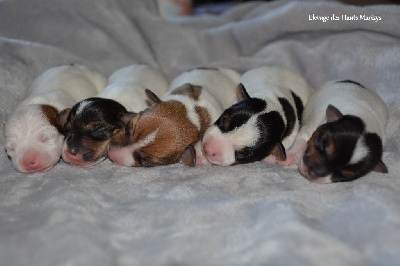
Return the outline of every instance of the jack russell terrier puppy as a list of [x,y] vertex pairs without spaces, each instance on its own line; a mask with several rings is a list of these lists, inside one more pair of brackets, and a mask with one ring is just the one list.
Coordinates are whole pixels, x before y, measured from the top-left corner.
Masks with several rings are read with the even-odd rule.
[[145,90],[152,106],[137,114],[131,115],[126,115],[121,119],[127,122],[125,130],[117,133],[111,140],[108,155],[111,160],[118,164],[128,166],[142,166],[146,167],[176,163],[180,161],[185,165],[192,166],[196,165],[196,151],[194,147],[201,139],[205,131],[210,125],[235,98],[235,88],[240,76],[235,70],[222,69],[195,69],[184,73],[174,79],[171,85],[171,90],[160,99],[151,90]]
[[304,111],[303,120],[304,124],[293,146],[289,152],[287,160],[276,163],[285,166],[293,165],[299,163],[299,171],[307,179],[317,183],[326,183],[351,181],[363,176],[372,171],[387,173],[388,171],[382,160],[383,147],[386,141],[387,108],[381,98],[373,92],[356,82],[350,80],[329,81],[312,95]]
[[58,116],[60,111],[75,104],[83,99],[93,96],[100,92],[107,84],[107,80],[99,74],[91,71],[87,67],[78,65],[65,65],[49,69],[33,81],[27,93],[27,97],[17,108],[5,125],[3,124],[6,139],[5,146],[7,154],[11,158],[14,168],[19,171],[25,173],[45,172],[54,166],[60,159],[63,140],[62,129],[60,125]]
[[203,139],[203,152],[205,156],[212,164],[225,166],[265,160],[269,163],[275,163],[275,159],[284,160],[286,156],[285,150],[291,147],[299,130],[302,111],[307,102],[312,90],[307,81],[298,74],[283,68],[273,67],[260,67],[244,73],[237,88],[237,103],[226,109],[214,124],[207,131]]
[[107,156],[109,140],[119,131],[124,128],[125,124],[120,118],[122,113],[131,112],[138,112],[148,107],[145,89],[150,89],[161,95],[167,92],[169,87],[169,80],[158,70],[146,65],[141,65],[135,64],[115,71],[109,78],[109,85],[95,97],[84,100],[76,104],[70,109],[63,111],[62,122],[65,133],[65,138],[62,151],[62,157],[64,161],[74,166],[87,167],[94,165],[104,160]]

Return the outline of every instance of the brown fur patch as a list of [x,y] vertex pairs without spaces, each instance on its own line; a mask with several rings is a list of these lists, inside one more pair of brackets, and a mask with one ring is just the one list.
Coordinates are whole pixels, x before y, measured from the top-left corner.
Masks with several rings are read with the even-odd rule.
[[314,143],[319,134],[321,133],[320,130],[316,130],[313,134],[309,141],[307,143],[307,147],[305,151],[305,155],[308,156],[311,161],[319,163],[323,163],[324,161],[324,159],[321,153],[315,148]]
[[48,105],[41,105],[41,109],[50,123],[52,125],[56,127],[60,134],[61,132],[61,135],[63,131],[58,118],[58,112],[56,108],[52,106]]
[[187,96],[197,101],[199,98],[201,94],[203,87],[190,84],[191,83],[186,83],[179,87],[178,87],[171,92],[172,95],[182,95]]
[[195,109],[199,116],[200,122],[200,130],[199,134],[201,139],[203,137],[205,132],[210,126],[212,122],[211,119],[210,115],[207,109],[203,107],[197,106],[196,105]]
[[109,140],[101,141],[96,141],[92,139],[86,138],[82,138],[82,146],[92,151],[91,154],[90,158],[86,158],[85,162],[86,161],[95,161],[100,158],[106,156],[108,151],[107,146],[108,146]]

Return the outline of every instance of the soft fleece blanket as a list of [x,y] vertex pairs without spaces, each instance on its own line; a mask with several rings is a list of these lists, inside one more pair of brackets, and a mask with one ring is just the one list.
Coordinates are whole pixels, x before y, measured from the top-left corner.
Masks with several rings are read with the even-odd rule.
[[331,79],[353,79],[378,92],[388,106],[389,118],[387,130],[388,140],[383,159],[389,169],[389,175],[372,173],[354,182],[325,185],[312,184],[300,175],[296,167],[283,168],[261,162],[229,167],[205,166],[190,168],[177,164],[152,168],[131,168],[118,166],[109,161],[87,169],[76,168],[61,162],[47,173],[27,175],[16,172],[4,151],[4,135],[0,134],[0,265],[49,265],[330,265],[400,265],[400,152],[399,148],[400,98],[400,6],[378,6],[356,7],[333,2],[301,1],[252,2],[241,5],[219,16],[211,16],[165,19],[159,15],[156,1],[128,0],[0,0],[0,121],[5,121],[24,96],[26,89],[35,77],[53,66],[70,63],[85,64],[107,76],[117,69],[135,63],[145,63],[161,68],[171,79],[184,70],[199,67],[230,67],[241,72],[263,65],[277,65],[297,70],[316,88]]

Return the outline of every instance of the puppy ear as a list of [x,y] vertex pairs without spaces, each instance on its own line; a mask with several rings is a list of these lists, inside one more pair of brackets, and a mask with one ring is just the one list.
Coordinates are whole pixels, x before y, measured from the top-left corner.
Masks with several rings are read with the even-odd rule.
[[342,113],[335,107],[332,105],[328,105],[326,112],[327,122],[332,122],[337,120],[343,117]]
[[5,133],[5,123],[4,122],[0,122],[0,126],[3,133]]
[[242,102],[242,101],[251,99],[251,98],[247,92],[243,84],[241,83],[240,82],[236,89],[236,94],[237,102]]
[[137,113],[131,112],[121,112],[118,114],[118,118],[119,118],[122,123],[123,121],[123,126],[127,125],[132,118],[137,115]]
[[381,173],[388,173],[388,170],[385,164],[381,161],[375,166],[375,169],[374,167],[373,171]]
[[151,105],[157,104],[161,102],[161,101],[158,96],[151,91],[152,90],[146,89],[145,90],[146,96],[150,102]]
[[286,160],[286,152],[284,147],[282,143],[280,142],[273,147],[273,148],[271,152],[272,156],[273,154],[277,160],[282,161]]
[[59,124],[62,129],[64,128],[67,122],[67,119],[71,109],[70,108],[66,108],[68,109],[65,109],[58,113],[57,117],[58,119]]
[[188,145],[185,150],[181,158],[181,163],[185,165],[186,166],[194,167],[196,164],[196,154],[195,149],[193,145]]

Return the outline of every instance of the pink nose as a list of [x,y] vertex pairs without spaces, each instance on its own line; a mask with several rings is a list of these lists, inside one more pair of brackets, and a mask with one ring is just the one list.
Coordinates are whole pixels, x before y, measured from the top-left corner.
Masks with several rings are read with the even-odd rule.
[[215,149],[212,145],[208,145],[206,142],[203,146],[203,150],[206,156],[211,159],[214,160],[218,160],[220,157],[221,156],[219,151]]
[[23,160],[22,164],[26,167],[31,168],[35,168],[35,167],[37,164],[37,160],[33,157],[25,157]]

